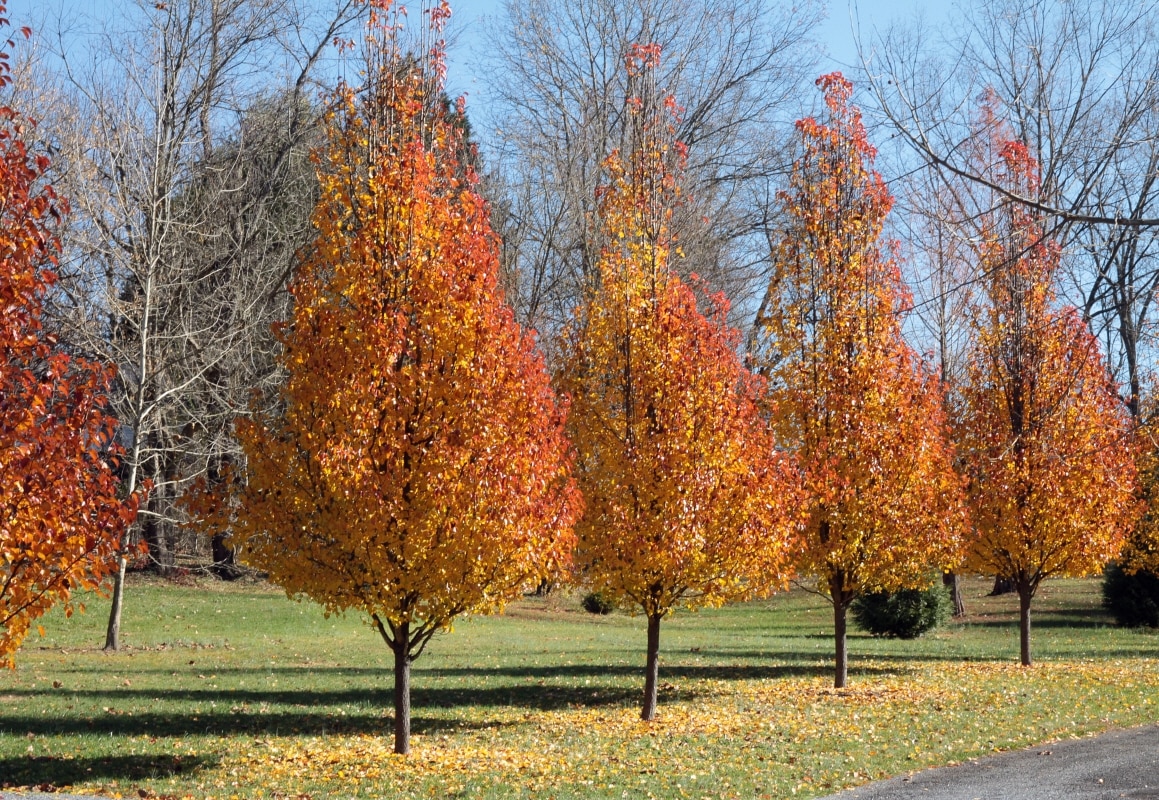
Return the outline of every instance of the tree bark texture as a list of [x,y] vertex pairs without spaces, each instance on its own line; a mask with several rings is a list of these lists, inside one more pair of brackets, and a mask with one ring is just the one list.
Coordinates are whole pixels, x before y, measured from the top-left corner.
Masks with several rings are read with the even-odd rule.
[[1032,665],[1030,641],[1031,629],[1031,618],[1030,611],[1033,594],[1029,587],[1020,586],[1018,590],[1020,605],[1020,650],[1021,664],[1028,667]]
[[839,689],[846,687],[848,675],[847,632],[847,613],[855,595],[847,588],[844,571],[838,570],[829,577],[830,597],[833,605],[834,619],[835,663],[834,687]]
[[118,650],[123,601],[123,590],[127,568],[127,556],[123,551],[118,560],[118,569],[115,575],[110,613],[107,626],[104,650],[109,651]]
[[996,576],[992,590],[988,596],[1000,596],[1006,594],[1012,593],[1016,591],[1015,581],[1010,578],[1005,578],[1001,576]]
[[833,598],[835,646],[835,671],[834,684],[835,688],[844,688],[847,682],[848,664],[846,633],[847,629],[847,612],[848,604],[840,594],[835,594]]
[[649,721],[654,719],[656,712],[658,693],[658,663],[661,615],[648,615],[646,678],[645,683],[644,700],[641,715],[642,720]]
[[395,658],[394,677],[395,742],[394,753],[408,755],[410,750],[411,707],[410,702],[410,670],[411,662],[409,634],[409,623],[404,623],[394,628],[394,640],[392,644]]
[[950,594],[953,606],[953,617],[958,618],[963,617],[966,613],[963,597],[962,597],[960,576],[956,573],[951,571],[943,573],[943,584],[950,590]]

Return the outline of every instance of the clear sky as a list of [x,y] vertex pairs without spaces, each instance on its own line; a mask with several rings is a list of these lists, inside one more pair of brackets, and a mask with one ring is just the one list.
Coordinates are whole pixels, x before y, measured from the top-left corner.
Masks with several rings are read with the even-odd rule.
[[[828,0],[828,18],[820,32],[820,37],[828,48],[835,68],[854,62],[856,57],[851,20],[859,24],[864,36],[876,26],[883,27],[895,18],[909,18],[921,9],[932,22],[944,17],[951,5],[950,0]],[[487,45],[478,34],[480,17],[497,15],[501,8],[501,0],[451,0],[455,16],[455,26],[461,31],[459,51],[452,54],[455,64],[467,64],[472,53]],[[8,0],[9,17],[15,25],[29,24],[44,9],[84,9],[86,14],[96,16],[114,11],[119,0]]]
[[[829,54],[830,63],[823,66],[822,71],[845,68],[857,62],[857,53],[853,31],[856,26],[864,39],[870,39],[875,28],[884,28],[895,20],[907,20],[922,12],[930,23],[938,22],[946,16],[952,6],[950,0],[827,0],[827,18],[818,33]],[[452,54],[450,80],[455,91],[471,93],[470,78],[463,80],[462,71],[476,53],[487,45],[478,34],[481,17],[499,15],[503,0],[451,0],[455,26],[459,33],[459,46]],[[19,0],[24,3],[37,0]]]
[[[930,23],[938,23],[946,17],[951,6],[951,0],[824,0],[827,4],[827,18],[818,31],[818,38],[829,54],[829,62],[819,65],[819,74],[839,68],[850,73],[849,65],[859,63],[853,30],[858,29],[866,43],[872,38],[875,29],[887,27],[892,21],[911,19],[920,11]],[[481,30],[484,17],[495,17],[502,13],[503,0],[451,0],[453,12],[451,31],[454,44],[449,52],[448,89],[452,96],[466,94],[474,119],[486,127],[485,91],[471,68],[486,55],[487,42]],[[7,0],[8,15],[13,26],[35,25],[40,17],[47,15],[49,22],[45,27],[51,31],[59,14],[67,25],[70,11],[91,21],[113,23],[117,9],[132,5],[132,0]],[[318,0],[324,6],[328,0]]]

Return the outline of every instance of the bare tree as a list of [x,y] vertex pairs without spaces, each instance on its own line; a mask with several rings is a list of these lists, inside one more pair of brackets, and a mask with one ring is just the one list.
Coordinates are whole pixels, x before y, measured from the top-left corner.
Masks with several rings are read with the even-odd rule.
[[[334,0],[324,14],[297,0],[172,0],[164,4],[140,1],[124,5],[108,18],[117,24],[85,38],[85,48],[76,48],[77,33],[59,30],[55,60],[69,100],[71,125],[61,132],[61,186],[72,199],[73,221],[66,235],[56,309],[68,340],[119,365],[118,387],[113,400],[128,452],[125,480],[130,491],[148,480],[153,486],[140,525],[151,555],[162,568],[172,566],[175,504],[184,481],[217,463],[229,446],[223,441],[246,383],[260,381],[272,345],[266,329],[286,303],[282,296],[295,235],[286,225],[301,227],[304,211],[285,212],[302,193],[304,150],[313,124],[308,83],[330,42],[357,13],[355,0]],[[125,568],[131,548],[124,542],[105,647],[118,648]]]
[[802,84],[817,60],[810,37],[822,11],[818,4],[774,7],[765,0],[508,0],[501,21],[490,30],[496,49],[488,80],[500,148],[494,167],[504,251],[504,266],[509,295],[523,321],[548,332],[564,324],[592,279],[599,250],[595,216],[596,190],[604,181],[604,160],[613,150],[626,146],[629,126],[626,101],[632,96],[624,61],[633,44],[659,44],[663,65],[656,79],[659,90],[681,106],[675,138],[688,146],[687,195],[674,225],[684,273],[696,271],[715,288],[727,289],[741,309],[763,285],[764,235],[773,184],[788,170],[783,146],[789,139],[789,121],[798,115]]
[[[897,26],[885,33],[865,56],[866,79],[881,119],[947,190],[974,198],[957,206],[985,212],[976,199],[1021,202],[1042,217],[1045,233],[1064,245],[1064,264],[1058,275],[1061,295],[1081,309],[1103,341],[1125,387],[1124,400],[1137,417],[1146,370],[1156,355],[1153,294],[1159,283],[1155,236],[1159,235],[1156,188],[1159,144],[1156,110],[1159,106],[1159,5],[1151,0],[981,0],[963,7],[943,31],[933,32],[917,26]],[[1027,144],[1041,165],[1041,189],[1031,198],[990,179],[972,158],[971,138],[988,134],[977,125],[976,110],[983,95],[993,103],[995,122],[1009,125],[1013,136]]]

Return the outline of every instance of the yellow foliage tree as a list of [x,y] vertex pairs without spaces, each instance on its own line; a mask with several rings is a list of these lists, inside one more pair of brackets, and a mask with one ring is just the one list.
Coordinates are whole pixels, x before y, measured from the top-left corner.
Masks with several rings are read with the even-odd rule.
[[[237,432],[247,460],[228,540],[241,559],[264,570],[292,596],[308,596],[330,612],[354,609],[366,614],[395,655],[395,750],[408,753],[410,730],[409,668],[433,636],[462,614],[491,612],[569,563],[573,524],[580,502],[571,475],[572,454],[563,433],[564,421],[532,333],[520,330],[497,285],[498,251],[485,203],[477,192],[462,130],[442,101],[442,52],[437,41],[419,51],[432,53],[429,63],[403,53],[398,13],[376,2],[370,20],[368,85],[361,93],[340,89],[328,120],[329,144],[318,156],[321,196],[313,216],[318,232],[293,281],[294,314],[282,337],[287,378],[278,415],[238,421]],[[435,34],[450,13],[444,2],[427,11]],[[206,519],[209,526],[229,524],[224,506]]]
[[716,298],[711,318],[700,313],[693,291],[671,271],[668,220],[680,192],[677,176],[683,148],[665,140],[664,111],[649,83],[659,55],[656,46],[640,46],[631,53],[627,63],[642,93],[628,104],[635,117],[634,139],[627,154],[615,153],[606,161],[611,183],[602,190],[599,209],[605,243],[598,266],[598,288],[579,309],[565,343],[567,358],[558,383],[573,396],[569,430],[578,452],[579,478],[587,507],[577,527],[577,565],[594,589],[622,606],[643,612],[648,621],[647,669],[642,719],[652,720],[656,709],[660,622],[677,607],[713,605],[771,590],[784,580],[796,498],[789,459],[778,452],[759,406],[763,384],[737,360],[738,334],[727,326],[725,300]]

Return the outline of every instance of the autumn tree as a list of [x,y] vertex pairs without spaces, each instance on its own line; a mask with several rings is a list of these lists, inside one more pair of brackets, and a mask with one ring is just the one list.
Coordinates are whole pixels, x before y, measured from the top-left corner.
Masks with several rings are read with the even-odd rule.
[[810,118],[799,121],[800,151],[788,190],[780,194],[788,222],[773,250],[773,274],[757,322],[757,360],[770,379],[769,396],[780,442],[797,456],[806,495],[807,519],[799,569],[816,577],[834,612],[837,687],[844,687],[847,678],[846,617],[849,604],[860,594],[928,584],[931,571],[954,565],[963,522],[959,480],[954,474],[939,382],[902,338],[901,319],[910,302],[895,259],[882,252],[881,233],[893,200],[873,165],[875,150],[868,142],[859,111],[849,103],[853,85],[836,72],[819,79],[828,112],[825,122]]
[[[44,180],[49,158],[28,149],[23,138],[30,123],[9,106],[0,107],[0,625],[0,664],[13,665],[13,656],[35,620],[60,601],[71,614],[69,599],[73,591],[96,589],[115,566],[118,541],[136,513],[137,498],[118,499],[116,420],[106,412],[107,393],[115,371],[109,366],[67,354],[42,324],[45,298],[56,279],[53,268],[59,246],[54,231],[64,206]],[[10,82],[8,56],[0,53],[0,90]],[[7,26],[6,4],[0,0],[0,26]]]
[[669,114],[652,81],[660,57],[657,46],[635,46],[625,59],[633,90],[627,105],[635,117],[627,150],[613,152],[605,165],[612,182],[600,191],[599,214],[603,246],[598,263],[598,287],[578,309],[565,341],[566,359],[559,383],[573,398],[569,430],[579,456],[579,478],[587,507],[578,525],[577,566],[589,583],[606,597],[647,617],[647,667],[642,719],[653,720],[656,711],[660,623],[679,606],[710,606],[771,590],[784,580],[796,495],[788,458],[777,451],[770,428],[760,413],[762,382],[739,363],[737,332],[726,325],[727,303],[717,296],[707,316],[699,310],[694,292],[672,270],[674,243],[669,226],[674,206],[682,199],[679,171],[684,148],[673,140]]
[[439,101],[444,63],[441,42],[433,41],[450,13],[445,1],[426,10],[430,23],[408,52],[399,10],[374,1],[366,40],[367,86],[339,88],[328,121],[329,144],[317,154],[321,196],[312,218],[317,229],[292,285],[294,315],[282,335],[286,381],[277,411],[237,422],[246,460],[230,541],[243,561],[267,571],[291,596],[312,598],[330,613],[353,609],[366,615],[394,654],[395,750],[407,754],[410,734],[410,666],[434,636],[462,614],[491,612],[568,563],[579,499],[570,476],[571,457],[557,404],[533,334],[518,327],[497,285],[498,254],[485,203],[475,191],[462,132]]
[[[1136,470],[1130,413],[1119,399],[1096,340],[1074,307],[1058,305],[1053,285],[1060,258],[1058,244],[1044,235],[1040,214],[1018,202],[1006,202],[985,219],[982,258],[984,295],[974,311],[971,355],[962,395],[961,446],[969,477],[969,495],[976,534],[970,553],[973,566],[1012,580],[1020,600],[1020,663],[1030,666],[1030,604],[1043,579],[1056,575],[1085,575],[1099,569],[1118,552],[1133,519]],[[1034,196],[1039,186],[1038,164],[1022,142],[1004,142],[994,181],[1021,195]]]

